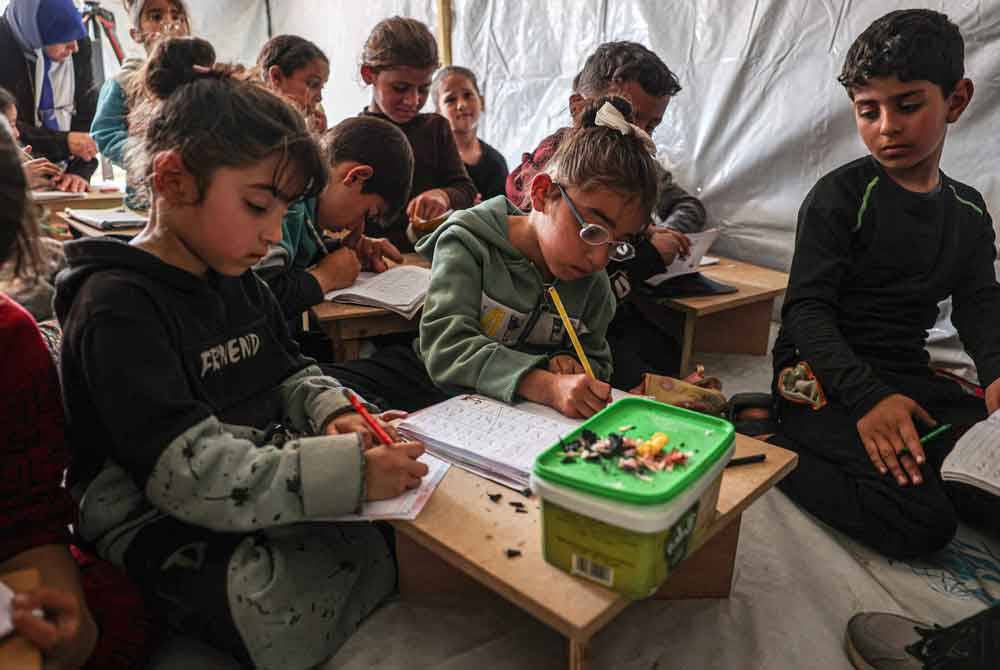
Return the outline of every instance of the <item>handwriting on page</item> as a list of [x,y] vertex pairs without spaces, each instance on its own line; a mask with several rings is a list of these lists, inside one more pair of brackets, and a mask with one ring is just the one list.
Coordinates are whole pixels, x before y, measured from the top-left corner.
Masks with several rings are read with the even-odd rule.
[[520,410],[508,405],[477,396],[461,396],[410,416],[406,422],[424,434],[433,434],[436,440],[456,446],[498,462],[505,463],[529,471],[537,454],[558,440],[561,435],[571,430],[572,426]]
[[1000,412],[996,412],[987,419],[974,425],[960,438],[955,447],[945,460],[942,469],[942,476],[947,479],[963,482],[984,488],[1000,495],[1000,429]]

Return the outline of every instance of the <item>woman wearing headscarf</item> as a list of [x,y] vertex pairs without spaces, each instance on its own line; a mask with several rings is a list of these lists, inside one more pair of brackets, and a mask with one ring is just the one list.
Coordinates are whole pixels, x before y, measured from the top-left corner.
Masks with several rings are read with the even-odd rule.
[[72,0],[11,0],[0,20],[0,85],[13,93],[17,102],[18,126],[23,144],[31,146],[35,154],[66,165],[66,171],[54,179],[51,186],[66,191],[84,191],[97,165],[97,146],[88,133],[95,113],[97,93],[93,80],[90,43],[80,15]]

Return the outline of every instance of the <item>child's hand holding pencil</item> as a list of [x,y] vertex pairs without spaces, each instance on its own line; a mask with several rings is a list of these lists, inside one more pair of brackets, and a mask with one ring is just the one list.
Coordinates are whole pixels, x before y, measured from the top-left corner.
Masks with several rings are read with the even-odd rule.
[[[342,415],[328,424],[327,433],[334,434],[355,432],[361,434],[363,440],[369,440],[365,445],[365,484],[366,500],[371,501],[395,497],[410,489],[419,487],[421,478],[427,474],[429,468],[417,459],[425,452],[424,445],[418,442],[401,442],[395,428],[387,421],[405,416],[404,412],[387,412],[380,418],[373,417],[365,408],[353,392],[344,388],[343,392],[356,411]],[[374,445],[370,445],[373,434],[377,440]]]

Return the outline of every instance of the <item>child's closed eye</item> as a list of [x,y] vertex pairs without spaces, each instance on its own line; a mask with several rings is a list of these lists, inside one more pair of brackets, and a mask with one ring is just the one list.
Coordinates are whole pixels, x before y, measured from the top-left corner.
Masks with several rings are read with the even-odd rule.
[[263,204],[255,203],[248,200],[244,200],[244,202],[247,207],[253,214],[260,215],[266,213],[269,208],[267,205]]

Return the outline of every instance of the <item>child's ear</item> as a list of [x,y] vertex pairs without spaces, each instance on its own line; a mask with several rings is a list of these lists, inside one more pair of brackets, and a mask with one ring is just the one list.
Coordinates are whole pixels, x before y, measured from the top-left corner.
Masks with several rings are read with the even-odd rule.
[[280,67],[276,65],[271,65],[267,71],[267,78],[268,82],[279,87],[284,78],[284,75]]
[[541,213],[545,213],[549,200],[548,196],[553,187],[553,182],[550,175],[543,172],[536,175],[533,179],[530,186],[530,198],[532,209]]
[[374,175],[374,170],[371,166],[360,164],[350,169],[344,176],[342,183],[348,187],[361,186]]
[[948,108],[947,116],[946,118],[948,123],[953,123],[958,120],[971,101],[974,91],[974,87],[973,82],[969,79],[965,78],[958,81],[953,91],[946,101]]
[[586,100],[583,96],[575,92],[570,95],[569,102],[569,107],[571,115],[575,120],[579,113],[583,110]]
[[165,151],[158,154],[153,158],[152,173],[153,190],[156,194],[166,199],[169,203],[177,205],[187,205],[194,204],[198,199],[197,185],[194,177],[185,166],[181,157],[176,151]]
[[374,85],[377,77],[377,74],[371,66],[367,65],[361,65],[361,74],[363,82],[367,85]]

